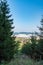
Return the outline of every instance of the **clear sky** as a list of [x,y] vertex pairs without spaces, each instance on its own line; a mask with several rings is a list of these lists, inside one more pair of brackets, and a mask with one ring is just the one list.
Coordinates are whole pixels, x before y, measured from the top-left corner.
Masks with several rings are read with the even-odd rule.
[[10,9],[12,16],[13,20],[14,19],[13,23],[14,22],[15,27],[14,31],[17,32],[31,32],[38,31],[37,25],[38,26],[40,26],[40,21],[42,16],[40,15],[43,15],[43,0],[7,0],[9,4]]

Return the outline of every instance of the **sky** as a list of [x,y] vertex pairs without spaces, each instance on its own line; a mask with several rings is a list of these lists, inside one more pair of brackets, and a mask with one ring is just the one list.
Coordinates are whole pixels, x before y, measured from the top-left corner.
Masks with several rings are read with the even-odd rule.
[[15,26],[14,31],[17,32],[32,32],[37,31],[35,32],[39,31],[37,27],[40,26],[40,22],[43,14],[43,0],[7,0],[9,5],[10,10],[12,15],[13,20],[14,18],[13,23],[14,23],[13,26]]

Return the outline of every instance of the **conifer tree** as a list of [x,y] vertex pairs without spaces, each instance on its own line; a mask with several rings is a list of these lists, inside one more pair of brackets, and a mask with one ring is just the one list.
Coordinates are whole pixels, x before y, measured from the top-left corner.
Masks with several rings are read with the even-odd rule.
[[0,3],[0,61],[3,60],[7,60],[8,61],[12,59],[14,55],[14,52],[16,45],[15,41],[13,41],[12,34],[13,34],[12,29],[13,29],[12,25],[13,23],[13,19],[9,18],[13,15],[8,14],[10,13],[10,10],[8,6],[10,5],[8,5],[6,0],[1,0]]
[[36,42],[37,44],[36,36],[35,32],[33,35],[32,33],[31,40],[31,54],[33,59],[35,59],[36,53],[36,49],[37,45]]
[[38,49],[40,56],[41,59],[43,59],[43,15],[42,18],[40,22],[41,22],[41,27],[39,27],[40,32],[39,37],[40,38],[39,43],[39,49]]

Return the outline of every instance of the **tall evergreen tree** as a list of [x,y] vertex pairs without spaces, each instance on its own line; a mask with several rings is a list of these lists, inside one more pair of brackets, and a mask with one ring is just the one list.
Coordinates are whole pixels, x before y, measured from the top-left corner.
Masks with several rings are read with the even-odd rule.
[[43,15],[42,18],[40,22],[41,22],[41,27],[39,27],[40,33],[39,37],[40,35],[40,39],[43,39]]
[[40,32],[39,37],[40,38],[39,43],[39,51],[38,49],[41,59],[43,59],[43,17],[42,15],[41,23],[41,27],[39,27]]
[[0,3],[0,61],[3,60],[10,60],[12,57],[13,59],[14,51],[16,48],[15,49],[16,44],[13,40],[12,36],[13,32],[12,33],[13,26],[12,28],[13,21],[14,20],[9,17],[13,16],[8,13],[10,13],[9,8],[8,6],[10,5],[8,5],[6,0],[1,0]]
[[32,54],[31,54],[33,59],[35,59],[36,53],[36,49],[37,45],[36,42],[37,44],[36,36],[35,32],[33,35],[32,33],[31,40],[31,50]]

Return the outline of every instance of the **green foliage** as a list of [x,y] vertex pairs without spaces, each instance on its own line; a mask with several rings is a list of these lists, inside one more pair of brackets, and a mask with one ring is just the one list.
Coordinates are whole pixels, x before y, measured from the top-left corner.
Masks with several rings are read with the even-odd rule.
[[14,50],[16,55],[17,53],[18,55],[19,50],[20,42],[18,41],[16,41],[16,46]]
[[33,60],[29,58],[27,57],[29,56],[23,55],[17,55],[16,54],[15,59],[11,60],[11,62],[10,63],[6,62],[3,61],[1,65],[43,65],[43,61],[36,62]]
[[[17,49],[16,45],[17,47],[17,43],[15,41],[15,37],[13,40],[12,34],[13,36],[13,31],[11,30],[15,27],[12,27],[13,21],[13,19],[11,19],[11,15],[8,13],[10,13],[8,5],[6,0],[1,1],[3,0],[1,0],[0,5],[0,61],[4,60],[7,61],[5,60],[9,61],[13,58],[14,54],[15,53]],[[15,49],[16,49],[16,50],[15,50]]]
[[39,37],[40,38],[39,41],[39,53],[41,58],[39,59],[43,59],[43,17],[41,20],[41,27],[39,27],[40,32]]
[[[16,59],[14,59],[9,63],[2,63],[2,65],[31,65],[35,64],[34,61],[29,58],[25,55],[18,55],[20,56],[16,55],[15,58]],[[16,56],[17,56],[17,57],[16,58]]]
[[43,58],[43,19],[42,17],[41,23],[41,27],[39,27],[40,32],[39,37],[40,38],[37,43],[36,37],[32,36],[31,39],[31,43],[29,44],[30,43],[25,44],[22,48],[22,53],[24,53],[31,56],[33,59],[42,60]]
[[39,57],[39,50],[38,52],[39,48],[37,47],[39,47],[37,43],[36,37],[34,36],[32,36],[31,39],[31,43],[29,43],[29,42],[23,45],[21,52],[27,55],[31,58],[35,60],[40,60]]
[[30,55],[31,53],[31,44],[29,43],[27,43],[23,45],[21,52],[27,55]]
[[38,61],[40,62],[36,62],[35,65],[43,65],[43,61]]

